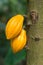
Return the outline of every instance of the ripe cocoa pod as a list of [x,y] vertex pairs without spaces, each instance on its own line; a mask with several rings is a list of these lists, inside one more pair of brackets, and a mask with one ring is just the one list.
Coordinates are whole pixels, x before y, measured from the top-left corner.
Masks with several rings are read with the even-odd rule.
[[23,28],[21,32],[16,38],[15,38],[11,40],[11,47],[14,53],[15,53],[23,49],[26,44],[27,39],[26,34],[26,32]]
[[20,32],[22,29],[24,18],[22,15],[15,15],[17,16],[13,16],[8,22],[6,26],[5,32],[6,34],[6,38],[9,39],[16,37]]

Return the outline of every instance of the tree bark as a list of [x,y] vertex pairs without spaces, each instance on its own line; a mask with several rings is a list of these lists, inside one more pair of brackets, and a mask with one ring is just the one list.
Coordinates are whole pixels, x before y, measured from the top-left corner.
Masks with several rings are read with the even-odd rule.
[[[28,10],[27,8],[28,12],[27,10],[28,17],[29,19],[29,15],[30,11],[34,10],[38,12],[38,19],[37,23],[33,25],[33,23],[28,30],[28,34],[27,35],[29,36],[28,45],[29,49],[30,48],[27,52],[27,65],[43,65],[43,0],[26,0],[28,1],[27,5],[28,4],[27,6]],[[37,37],[38,38],[39,37],[41,39],[37,40],[34,38]],[[32,21],[31,20],[31,22],[32,22]]]

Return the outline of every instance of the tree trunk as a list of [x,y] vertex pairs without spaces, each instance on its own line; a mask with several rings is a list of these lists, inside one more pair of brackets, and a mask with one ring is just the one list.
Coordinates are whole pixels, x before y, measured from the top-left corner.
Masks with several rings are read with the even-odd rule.
[[[28,7],[27,5],[28,10],[27,15],[28,13],[28,17],[29,19],[29,15],[30,11],[34,10],[38,12],[38,21],[34,24],[32,24],[28,30],[28,34],[29,38],[28,43],[28,47],[30,48],[27,52],[27,65],[43,65],[43,0],[29,0],[28,3]],[[32,21],[31,20],[31,22],[32,22]],[[39,38],[39,39],[38,40],[38,38]]]

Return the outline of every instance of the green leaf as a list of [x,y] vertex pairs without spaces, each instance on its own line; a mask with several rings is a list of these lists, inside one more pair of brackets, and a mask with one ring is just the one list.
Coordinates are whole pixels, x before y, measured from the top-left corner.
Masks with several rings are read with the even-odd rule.
[[5,34],[4,32],[0,32],[0,55],[2,56],[6,56],[7,53],[10,45],[10,41],[6,39]]
[[13,53],[11,48],[10,48],[7,55],[6,56],[5,61],[5,65],[13,65],[18,63],[26,58],[26,50],[24,49],[19,52],[15,54]]
[[28,1],[20,0],[10,0],[10,7],[13,15],[20,14],[26,14],[26,7],[27,3],[26,2]]
[[0,23],[0,28],[1,30],[5,30],[5,24],[1,22]]

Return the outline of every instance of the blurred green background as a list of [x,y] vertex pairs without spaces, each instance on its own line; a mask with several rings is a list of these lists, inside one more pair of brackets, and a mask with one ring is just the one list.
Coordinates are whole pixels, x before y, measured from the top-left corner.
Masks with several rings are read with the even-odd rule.
[[0,65],[26,65],[26,49],[24,49],[19,52],[15,54],[13,53],[11,48],[10,45],[10,40],[7,40],[5,34],[5,27],[8,20],[13,16],[17,14],[22,14],[22,15],[26,14],[26,6],[27,8],[26,4],[27,6],[27,1],[25,0],[0,0]]

